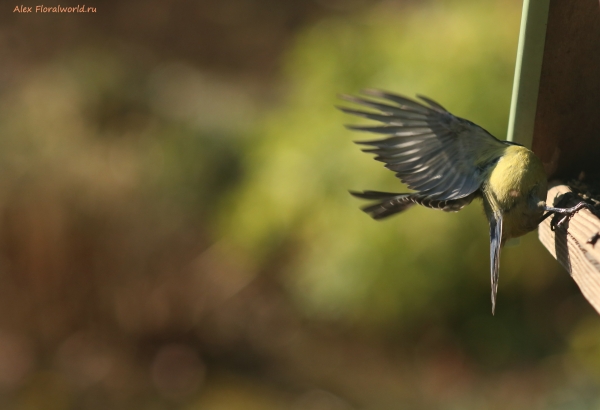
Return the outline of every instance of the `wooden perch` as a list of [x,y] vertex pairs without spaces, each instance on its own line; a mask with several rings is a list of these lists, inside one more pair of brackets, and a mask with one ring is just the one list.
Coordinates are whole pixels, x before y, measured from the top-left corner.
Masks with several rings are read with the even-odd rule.
[[[600,314],[600,239],[596,238],[600,231],[600,219],[585,208],[575,214],[565,223],[554,231],[550,228],[552,217],[546,219],[539,227],[539,238],[542,243],[549,251],[567,270],[579,287],[584,296]],[[572,191],[567,185],[556,184],[548,191],[547,202],[551,207],[555,202],[555,198]],[[576,195],[570,201],[561,203],[560,207],[568,207],[576,205],[580,200]]]
[[[519,45],[508,134],[515,141],[531,148],[543,163],[548,177],[568,179],[583,175],[599,177],[600,127],[600,77],[597,72],[600,61],[600,8],[598,0],[565,1],[555,0],[525,0]],[[539,239],[550,252],[568,271],[592,306],[600,313],[600,239],[592,240],[600,231],[600,219],[584,208],[578,212],[562,227],[553,232],[550,228],[551,219],[546,220],[539,226]],[[548,193],[547,204],[554,205],[556,196],[571,192],[568,186],[556,184]],[[578,201],[576,196],[572,196],[572,201],[554,206],[565,207],[575,205]],[[584,182],[576,180],[574,188]]]

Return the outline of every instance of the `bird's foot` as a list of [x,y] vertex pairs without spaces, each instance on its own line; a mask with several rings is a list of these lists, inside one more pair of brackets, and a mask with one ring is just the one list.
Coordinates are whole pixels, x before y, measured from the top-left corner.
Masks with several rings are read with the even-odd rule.
[[548,212],[543,216],[542,221],[551,215],[554,215],[550,224],[551,230],[554,231],[559,228],[571,217],[577,212],[582,209],[585,208],[593,212],[595,211],[595,207],[587,202],[581,201],[576,205],[572,207],[568,208],[558,208],[546,206],[545,205],[544,210]]

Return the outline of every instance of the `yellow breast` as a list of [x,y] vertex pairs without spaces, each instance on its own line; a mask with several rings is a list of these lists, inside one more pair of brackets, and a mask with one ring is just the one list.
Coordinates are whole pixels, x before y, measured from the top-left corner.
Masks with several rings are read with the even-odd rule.
[[545,200],[547,191],[547,181],[542,162],[527,148],[519,146],[508,146],[504,153],[490,173],[488,181],[484,189],[484,201],[486,212],[499,211],[503,214],[503,240],[520,236],[534,229],[538,224],[543,212],[542,205]]

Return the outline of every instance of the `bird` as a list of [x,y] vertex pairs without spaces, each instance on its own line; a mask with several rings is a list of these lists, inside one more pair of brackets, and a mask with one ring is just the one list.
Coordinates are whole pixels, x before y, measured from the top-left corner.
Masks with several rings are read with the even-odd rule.
[[397,193],[374,191],[349,191],[354,197],[376,202],[361,208],[374,219],[379,220],[405,211],[415,205],[456,213],[477,198],[482,200],[485,214],[489,223],[491,292],[492,314],[495,315],[498,286],[501,248],[508,240],[519,237],[535,229],[543,219],[553,214],[569,215],[588,205],[584,201],[571,208],[555,208],[546,205],[548,183],[542,161],[529,149],[518,143],[497,139],[483,128],[468,120],[455,116],[434,100],[418,94],[419,101],[397,94],[377,89],[365,89],[360,96],[341,95],[341,99],[360,106],[360,108],[336,107],[345,113],[376,121],[377,125],[345,125],[351,130],[385,135],[382,139],[354,142],[365,147],[362,151],[376,155],[374,159],[385,163],[385,167],[395,172],[397,177],[415,192]]

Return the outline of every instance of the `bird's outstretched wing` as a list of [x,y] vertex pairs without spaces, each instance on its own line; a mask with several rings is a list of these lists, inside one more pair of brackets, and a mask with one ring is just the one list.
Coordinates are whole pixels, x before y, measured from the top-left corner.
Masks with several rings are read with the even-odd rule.
[[386,163],[386,167],[396,172],[397,176],[412,189],[416,190],[420,197],[440,201],[453,200],[466,197],[479,189],[484,179],[486,168],[497,160],[502,154],[506,145],[479,126],[451,114],[439,104],[423,96],[418,96],[426,105],[402,96],[378,90],[366,90],[362,92],[369,97],[341,96],[346,100],[370,108],[373,112],[341,107],[344,112],[384,123],[383,125],[365,126],[350,125],[350,129],[388,135],[383,139],[356,143],[375,147],[362,150],[378,155],[375,159]]

